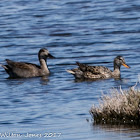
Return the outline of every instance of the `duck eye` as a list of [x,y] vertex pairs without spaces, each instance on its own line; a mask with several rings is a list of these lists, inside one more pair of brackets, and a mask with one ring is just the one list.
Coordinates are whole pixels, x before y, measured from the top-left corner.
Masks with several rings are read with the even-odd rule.
[[119,60],[123,61],[122,57],[121,59],[120,57]]

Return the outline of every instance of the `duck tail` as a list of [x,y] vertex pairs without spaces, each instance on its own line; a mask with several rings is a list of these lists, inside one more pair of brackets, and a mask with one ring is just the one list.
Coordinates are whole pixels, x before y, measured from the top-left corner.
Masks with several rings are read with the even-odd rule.
[[75,72],[72,70],[66,70],[67,72],[72,74],[75,75]]
[[5,65],[0,64],[1,68],[2,67],[6,70],[8,70],[8,67]]

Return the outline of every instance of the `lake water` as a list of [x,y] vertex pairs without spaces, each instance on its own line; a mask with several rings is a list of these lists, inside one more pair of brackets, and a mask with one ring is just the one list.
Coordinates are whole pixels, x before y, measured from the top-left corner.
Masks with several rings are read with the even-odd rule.
[[[6,79],[9,77],[4,70],[0,67],[0,139],[16,139],[20,140],[29,139],[47,139],[51,140],[55,139],[66,140],[106,140],[110,139],[119,140],[136,140],[140,139],[140,132],[139,128],[127,126],[116,126],[94,125],[91,117],[89,111],[93,104],[98,105],[98,99],[102,96],[102,92],[107,93],[112,87],[119,88],[121,84],[122,89],[126,89],[135,84],[138,80],[138,75],[140,71],[140,1],[136,0],[101,0],[17,0],[0,0],[0,63],[5,65],[5,59],[10,59],[16,61],[24,61],[39,64],[37,54],[40,48],[46,48],[57,58],[48,60],[48,65],[52,75],[45,79],[40,78],[20,79]],[[66,72],[66,69],[70,69],[76,67],[75,62],[77,61],[93,65],[103,65],[113,69],[113,59],[118,55],[123,55],[127,63],[132,69],[121,68],[122,80],[117,80],[111,79],[92,82],[86,81],[80,82],[76,82],[73,76]]]

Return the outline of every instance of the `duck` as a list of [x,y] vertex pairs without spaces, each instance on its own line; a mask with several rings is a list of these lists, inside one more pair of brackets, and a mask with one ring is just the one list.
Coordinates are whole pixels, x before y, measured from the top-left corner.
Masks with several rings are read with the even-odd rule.
[[115,78],[119,78],[121,74],[120,71],[121,65],[122,65],[127,68],[129,68],[131,67],[127,65],[123,56],[118,56],[114,58],[114,70],[112,71],[108,68],[104,66],[89,66],[89,65],[77,62],[76,63],[78,66],[78,68],[74,68],[74,69],[67,70],[67,72],[72,74],[77,79],[102,79]]
[[35,77],[39,77],[46,76],[50,74],[50,72],[46,63],[47,62],[47,58],[55,58],[54,56],[50,54],[48,50],[44,48],[41,48],[38,53],[38,57],[40,64],[40,66],[32,63],[21,62],[17,62],[7,59],[6,58],[7,65],[1,65],[5,70],[8,74],[10,79],[11,78],[24,78]]

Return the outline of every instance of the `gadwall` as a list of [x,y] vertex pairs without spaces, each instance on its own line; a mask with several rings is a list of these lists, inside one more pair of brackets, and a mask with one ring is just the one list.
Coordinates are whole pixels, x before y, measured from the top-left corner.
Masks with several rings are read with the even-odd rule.
[[47,66],[46,61],[48,57],[50,58],[54,58],[49,52],[47,49],[43,48],[41,49],[40,49],[38,53],[38,57],[40,64],[40,66],[39,66],[35,64],[23,62],[15,62],[11,60],[7,59],[6,58],[7,65],[1,65],[9,75],[11,79],[12,78],[24,78],[33,77],[44,76],[49,75],[50,72]]
[[117,56],[114,60],[114,71],[112,71],[108,68],[103,66],[88,66],[88,65],[77,62],[76,63],[78,66],[79,67],[74,69],[68,70],[67,71],[67,72],[72,74],[76,77],[74,78],[83,79],[101,79],[116,78],[120,77],[120,69],[121,65],[122,65],[127,68],[130,68],[125,62],[124,58],[121,56]]

